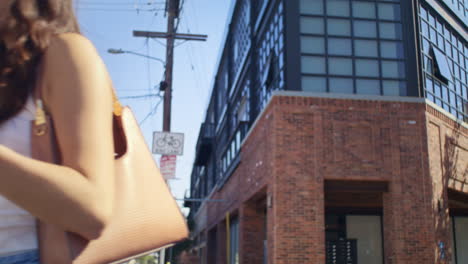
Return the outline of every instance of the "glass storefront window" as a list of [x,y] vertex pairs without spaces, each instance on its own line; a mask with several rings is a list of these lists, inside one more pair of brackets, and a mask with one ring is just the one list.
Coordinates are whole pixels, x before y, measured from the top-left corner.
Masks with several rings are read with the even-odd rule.
[[231,264],[239,264],[239,223],[237,218],[231,220],[230,225],[230,250],[229,255]]
[[357,251],[358,255],[357,258],[359,264],[383,264],[383,258],[382,234],[381,223],[381,216],[359,215],[346,215],[346,230],[348,239],[357,239]]
[[452,218],[453,220],[453,235],[455,247],[455,256],[457,264],[468,263],[468,217],[458,217],[456,216]]

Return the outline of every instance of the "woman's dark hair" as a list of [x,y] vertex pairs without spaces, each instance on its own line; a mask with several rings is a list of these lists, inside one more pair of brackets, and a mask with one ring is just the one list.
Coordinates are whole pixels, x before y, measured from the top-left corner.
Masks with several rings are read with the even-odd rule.
[[35,84],[36,70],[43,53],[48,46],[53,36],[57,34],[73,32],[79,33],[79,27],[74,13],[72,0],[12,0],[6,20],[0,25],[0,124],[4,121],[10,118],[22,110]]

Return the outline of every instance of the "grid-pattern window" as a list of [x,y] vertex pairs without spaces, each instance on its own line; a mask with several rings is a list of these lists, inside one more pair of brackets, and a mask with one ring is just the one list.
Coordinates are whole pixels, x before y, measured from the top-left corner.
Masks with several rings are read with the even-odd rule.
[[235,97],[235,102],[232,104],[234,105],[232,113],[231,122],[231,132],[234,132],[242,122],[249,122],[250,116],[250,80],[246,79],[243,83],[242,88]]
[[258,89],[256,89],[259,102],[257,111],[260,112],[264,107],[271,96],[272,90],[280,90],[284,89],[284,38],[283,3],[280,0],[274,11],[266,23],[265,27],[260,36],[257,45],[257,71],[258,73],[256,82]]
[[223,120],[226,111],[227,105],[227,97],[229,86],[229,77],[227,63],[227,62],[226,58],[222,64],[222,68],[217,77],[216,85],[217,101],[217,120],[218,126]]
[[224,178],[225,174],[230,168],[233,163],[237,157],[239,153],[241,145],[241,141],[243,136],[242,134],[243,130],[242,127],[239,127],[236,132],[227,145],[223,145],[225,149],[224,153],[221,157],[219,165],[220,173],[220,178]]
[[321,92],[403,96],[407,95],[406,78],[406,58],[403,43],[401,8],[399,0],[300,0],[300,10],[301,52],[302,90],[307,91]]
[[420,18],[420,22],[422,55],[421,57],[424,70],[424,81],[426,96],[428,99],[452,114],[458,119],[468,121],[468,77],[467,73],[468,59],[468,49],[467,42],[461,37],[435,12],[428,7],[421,5],[419,14]]
[[468,25],[468,0],[438,0],[444,2],[457,16],[464,22],[467,27]]
[[232,54],[232,61],[231,72],[233,77],[236,76],[242,66],[242,62],[244,61],[245,57],[248,52],[250,45],[250,0],[241,0],[239,4],[238,11],[236,12],[235,19],[232,36],[232,48],[231,46]]

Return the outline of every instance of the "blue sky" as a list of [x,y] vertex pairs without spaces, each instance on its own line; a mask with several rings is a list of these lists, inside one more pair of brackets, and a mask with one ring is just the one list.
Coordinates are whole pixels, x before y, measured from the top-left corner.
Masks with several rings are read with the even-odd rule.
[[[164,7],[164,0],[75,0],[76,9],[83,34],[93,42],[108,68],[122,103],[130,106],[134,112],[138,121],[143,121],[156,106],[159,99],[154,97],[150,99],[123,99],[126,97],[144,95],[157,92],[157,87],[163,76],[163,68],[160,62],[129,54],[111,55],[106,51],[110,48],[114,48],[132,51],[163,59],[165,59],[165,39],[157,40],[132,37],[132,30],[166,31],[167,27],[164,11],[159,10]],[[204,118],[220,48],[223,39],[232,0],[185,0],[178,33],[208,34],[208,42],[178,42],[175,52],[175,59],[172,116],[172,131],[184,133],[185,137],[184,155],[178,157],[177,172],[177,180],[171,180],[170,185],[175,198],[183,198],[185,190],[189,189],[190,176],[194,159],[195,146],[201,122]],[[162,102],[154,114],[141,125],[147,143],[151,144],[153,131],[162,131],[162,117],[163,107]],[[160,155],[154,155],[159,164]]]

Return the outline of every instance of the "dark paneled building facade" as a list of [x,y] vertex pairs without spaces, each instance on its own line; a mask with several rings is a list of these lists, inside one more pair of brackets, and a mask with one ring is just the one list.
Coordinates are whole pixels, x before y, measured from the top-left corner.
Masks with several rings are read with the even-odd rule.
[[200,129],[191,181],[190,198],[207,199],[201,203],[195,202],[185,204],[191,209],[189,217],[195,221],[192,253],[198,256],[197,263],[210,264],[313,263],[364,264],[435,263],[468,264],[468,47],[467,42],[468,0],[236,0],[233,5],[231,18],[220,57],[205,120]]

